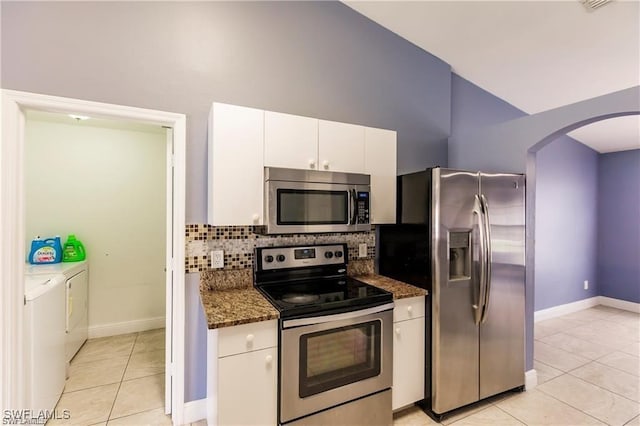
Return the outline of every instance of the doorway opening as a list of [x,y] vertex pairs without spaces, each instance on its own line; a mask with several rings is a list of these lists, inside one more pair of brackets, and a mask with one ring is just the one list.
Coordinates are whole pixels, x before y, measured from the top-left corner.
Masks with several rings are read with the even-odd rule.
[[[185,115],[3,90],[2,183],[12,180],[19,183],[13,188],[2,185],[3,234],[2,239],[2,270],[3,283],[17,283],[12,286],[2,285],[2,348],[1,359],[3,386],[0,393],[3,410],[26,407],[28,386],[24,351],[25,345],[23,311],[25,260],[30,233],[50,232],[71,233],[70,225],[80,239],[83,232],[88,255],[90,276],[94,280],[89,292],[89,339],[122,334],[132,347],[164,350],[164,362],[155,360],[155,368],[164,373],[163,412],[171,413],[174,425],[182,423],[184,399],[184,333],[178,331],[184,330],[184,263],[178,260],[184,258],[184,183]],[[124,151],[113,152],[117,143],[100,145],[103,151],[82,167],[79,163],[90,158],[81,156],[82,148],[88,153],[96,148],[86,136],[89,127],[100,128],[97,132],[125,134],[143,133],[147,143],[129,145],[123,140]],[[38,187],[47,182],[75,193],[75,203],[65,199],[67,216],[73,217],[73,210],[80,211],[72,225],[65,224],[64,215],[51,199],[44,201],[52,193]],[[46,138],[34,142],[32,136],[39,131],[50,136],[65,128],[59,147],[52,142],[46,155]],[[125,151],[134,145],[145,145],[147,162]],[[45,213],[49,205],[57,219],[43,227],[44,222],[37,219],[38,213]],[[150,178],[145,190],[140,182],[126,182],[131,172],[138,170],[138,177]],[[148,262],[134,262],[145,244],[154,259]],[[82,123],[76,118],[68,118],[67,114],[92,117],[97,126]],[[133,314],[136,297],[146,312],[138,319]],[[110,301],[117,304],[117,315],[109,317],[109,307],[99,302]],[[121,274],[138,280],[138,285],[125,289],[121,284],[127,280]],[[148,190],[153,196],[137,206],[138,198]],[[71,144],[82,142],[82,132],[74,136],[72,126],[85,132],[85,144]],[[38,155],[43,156],[32,165],[29,159]],[[54,161],[55,154],[64,154],[61,161]],[[106,167],[100,171],[94,170],[101,164]],[[86,176],[94,168],[93,179]],[[146,227],[146,233],[134,232]],[[37,131],[29,126],[35,122]]]
[[[87,259],[83,264],[67,262],[60,264],[27,266],[27,277],[65,269],[69,277],[66,300],[67,316],[65,358],[68,368],[62,396],[55,409],[59,412],[69,409],[75,419],[101,420],[118,418],[156,409],[171,408],[164,395],[166,300],[165,302],[167,227],[167,194],[171,194],[167,184],[166,153],[173,143],[162,126],[27,110],[25,116],[25,246],[29,248],[31,238],[60,236],[62,242],[73,237],[83,245],[76,244],[78,254],[85,251]],[[100,411],[76,403],[89,397],[105,402]],[[53,378],[63,378],[56,362],[45,363]],[[77,279],[74,271],[66,268],[82,265],[87,271]],[[145,395],[135,404],[129,403],[136,398],[133,388]],[[35,393],[34,382],[42,380],[32,376],[27,382]],[[63,384],[60,380],[55,380],[57,387]]]
[[[526,352],[527,358],[526,365],[529,371],[533,371],[532,385],[527,387],[535,387],[535,370],[533,370],[533,352],[535,312],[536,270],[536,235],[538,226],[536,214],[537,192],[536,184],[538,171],[538,154],[543,148],[560,137],[570,132],[590,124],[614,118],[638,115],[637,96],[632,98],[635,105],[627,108],[615,107],[620,112],[613,112],[604,114],[599,110],[591,114],[586,108],[586,115],[581,116],[579,120],[575,116],[576,122],[560,124],[553,120],[549,121],[552,125],[547,127],[539,126],[534,133],[539,135],[535,138],[531,138],[531,145],[526,152],[526,161],[527,191],[526,195],[527,213],[526,224],[527,222],[526,257],[527,268],[526,285]],[[618,102],[624,106],[626,101]],[[578,284],[583,284],[581,279]],[[588,287],[588,283],[583,286]]]

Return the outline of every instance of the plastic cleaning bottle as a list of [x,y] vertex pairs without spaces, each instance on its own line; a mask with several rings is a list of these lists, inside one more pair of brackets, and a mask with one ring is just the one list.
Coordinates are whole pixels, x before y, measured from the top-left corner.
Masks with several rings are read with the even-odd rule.
[[29,257],[29,263],[34,264],[38,264],[59,263],[62,259],[62,247],[59,235],[53,238],[41,239],[38,235],[32,242]]
[[77,240],[74,234],[70,234],[67,239],[64,245],[62,257],[62,262],[74,262],[81,261],[85,260],[86,256],[85,249],[81,241]]

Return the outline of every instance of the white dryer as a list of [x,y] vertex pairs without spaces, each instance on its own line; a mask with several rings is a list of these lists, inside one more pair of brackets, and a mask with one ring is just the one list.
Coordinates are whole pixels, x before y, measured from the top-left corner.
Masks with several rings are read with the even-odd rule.
[[35,411],[54,409],[63,391],[65,383],[65,277],[61,275],[37,275],[25,277],[25,333],[24,337],[26,361],[26,381],[28,385],[26,389],[27,407]]
[[68,363],[78,351],[82,345],[87,340],[88,334],[88,261],[82,261],[80,262],[65,262],[53,264],[31,265],[27,265],[25,272],[27,277],[32,276],[59,274],[63,275],[65,279],[66,297],[65,305],[66,317],[65,323],[66,339],[66,362]]

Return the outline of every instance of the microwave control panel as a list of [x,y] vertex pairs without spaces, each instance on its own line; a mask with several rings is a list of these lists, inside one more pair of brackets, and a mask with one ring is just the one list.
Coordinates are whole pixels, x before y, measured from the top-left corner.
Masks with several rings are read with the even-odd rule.
[[369,224],[369,214],[370,198],[369,200],[370,193],[363,191],[357,191],[356,198],[357,213],[356,222],[359,224]]

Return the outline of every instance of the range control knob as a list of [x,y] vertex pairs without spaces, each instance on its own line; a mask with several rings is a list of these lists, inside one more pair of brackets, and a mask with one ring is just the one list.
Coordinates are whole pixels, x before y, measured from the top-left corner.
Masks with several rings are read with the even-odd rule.
[[325,251],[325,256],[327,259],[331,259],[333,257],[333,253],[329,251],[327,251],[326,253]]
[[274,258],[272,255],[266,255],[264,259],[266,263],[270,263],[273,262]]
[[276,260],[279,262],[284,262],[286,258],[285,257],[284,255],[280,254],[278,256],[277,254]]
[[335,253],[334,253],[336,258],[341,258],[343,256],[343,252],[341,251],[335,251]]

